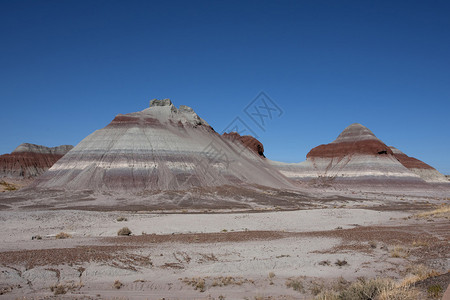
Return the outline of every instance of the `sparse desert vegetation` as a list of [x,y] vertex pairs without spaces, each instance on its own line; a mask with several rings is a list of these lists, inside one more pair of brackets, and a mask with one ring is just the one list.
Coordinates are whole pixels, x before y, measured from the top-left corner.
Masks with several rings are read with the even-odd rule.
[[205,277],[194,277],[190,278],[186,277],[180,280],[184,283],[191,286],[196,290],[203,292],[207,289],[213,287],[237,286],[240,286],[247,283],[252,284],[256,283],[252,280],[241,277],[226,276],[222,276],[214,277],[207,276]]
[[275,273],[273,272],[269,272],[268,277],[271,285],[273,285],[273,278],[275,277]]
[[433,284],[435,285],[432,285],[427,288],[428,296],[432,298],[438,298],[442,296],[443,290],[442,286],[438,284]]
[[75,290],[78,290],[84,286],[81,282],[77,284],[71,283],[61,283],[51,286],[50,285],[50,290],[55,296],[67,294],[69,292],[71,292]]
[[2,180],[0,182],[0,186],[4,187],[3,188],[3,190],[8,191],[14,191],[18,190],[18,187],[16,185],[6,182]]
[[394,258],[405,258],[409,256],[409,250],[403,246],[399,245],[394,245],[396,246],[390,247],[390,256]]
[[340,260],[342,259],[337,259],[335,263],[336,266],[340,266],[339,267],[348,265],[348,262],[344,259]]
[[187,284],[192,286],[195,290],[199,290],[200,292],[204,292],[205,290],[205,279],[200,277],[195,277],[191,278],[184,278],[182,281]]
[[[420,294],[417,288],[413,287],[415,283],[425,279],[439,275],[436,271],[430,269],[423,265],[416,265],[406,269],[406,276],[400,280],[396,280],[389,278],[383,278],[379,277],[370,279],[361,278],[351,283],[342,278],[333,283],[319,292],[314,299],[319,300],[340,300],[344,299],[361,300],[373,299],[386,300],[405,300],[418,299]],[[440,295],[443,291],[434,285],[428,288],[429,296]]]
[[113,285],[114,288],[116,289],[120,289],[123,285],[119,280],[115,280],[114,284]]
[[72,235],[64,232],[61,232],[55,235],[56,240],[57,239],[67,239],[72,237]]
[[127,227],[124,227],[120,229],[117,233],[118,236],[128,236],[132,234],[131,230]]
[[383,278],[364,279],[362,278],[350,284],[349,286],[341,288],[330,288],[322,290],[315,296],[314,300],[341,300],[345,299],[358,300],[376,299],[385,300],[406,300],[417,299],[418,291],[410,286],[406,286],[396,283],[393,279]]
[[[22,221],[10,221],[20,238],[28,240],[40,226],[39,232],[51,232],[51,228],[67,228],[77,233],[77,239],[66,240],[63,247],[55,249],[52,235],[45,236],[43,240],[32,244],[41,247],[49,244],[50,249],[12,251],[0,252],[0,259],[7,267],[0,267],[4,274],[16,274],[11,281],[21,277],[18,272],[42,272],[45,277],[61,283],[61,287],[54,286],[52,292],[71,294],[75,291],[65,282],[85,282],[87,287],[76,288],[77,295],[92,295],[90,290],[101,294],[104,287],[125,295],[154,290],[161,294],[174,293],[175,297],[193,298],[211,294],[216,300],[219,294],[229,299],[241,294],[249,299],[285,296],[289,298],[344,299],[360,294],[376,294],[376,299],[405,299],[419,295],[435,300],[443,293],[445,280],[439,279],[416,285],[429,277],[433,278],[439,274],[420,262],[430,263],[444,273],[445,263],[445,222],[429,222],[414,219],[392,218],[397,212],[380,213],[369,210],[363,210],[365,214],[373,214],[376,226],[365,226],[360,214],[357,219],[351,220],[351,214],[359,214],[357,210],[342,208],[343,213],[333,210],[334,217],[326,216],[324,223],[328,230],[320,231],[303,231],[307,225],[315,229],[310,221],[321,222],[318,216],[323,213],[332,211],[326,209],[289,212],[269,212],[250,214],[152,214],[146,219],[143,214],[133,220],[133,225],[149,231],[146,235],[131,235],[129,227],[120,233],[132,236],[118,239],[114,231],[109,236],[101,237],[106,232],[110,232],[110,226],[117,226],[117,215],[83,212],[62,211],[65,217],[47,224],[57,214],[53,212],[33,212],[28,220],[35,222],[28,231],[21,225]],[[259,231],[254,228],[274,228],[284,222],[283,228],[296,225],[297,230],[281,231]],[[185,232],[156,234],[151,230],[158,225],[162,228],[176,228]],[[88,230],[81,226],[67,226],[67,220],[76,220],[73,224],[85,224],[94,220],[100,225]],[[198,220],[205,220],[210,232],[202,233],[203,227],[195,228]],[[98,245],[79,246],[86,235]],[[103,278],[100,272],[106,272],[120,276],[117,284],[112,277]],[[4,287],[5,292],[16,295],[16,288],[12,285]],[[364,224],[340,230],[334,228],[344,224]],[[16,237],[11,229],[5,237],[13,241]],[[192,225],[188,228],[173,227],[176,223]],[[267,217],[279,219],[267,225]],[[261,293],[253,292],[262,288],[267,292]],[[422,230],[415,222],[426,225]],[[378,277],[373,276],[383,272],[388,273]],[[26,280],[20,284],[26,288]],[[221,232],[226,227],[229,232]]]
[[55,295],[59,295],[66,294],[67,292],[67,290],[65,286],[60,284],[61,285],[58,285],[50,287],[50,289],[54,294]]
[[450,219],[450,205],[446,204],[444,204],[439,207],[435,209],[428,211],[420,213],[414,215],[414,217],[419,218],[427,219],[432,218],[430,219],[437,218],[441,218]]
[[303,280],[305,279],[301,277],[297,277],[299,278],[291,278],[286,281],[286,287],[291,288],[296,291],[302,293],[304,293],[305,290]]

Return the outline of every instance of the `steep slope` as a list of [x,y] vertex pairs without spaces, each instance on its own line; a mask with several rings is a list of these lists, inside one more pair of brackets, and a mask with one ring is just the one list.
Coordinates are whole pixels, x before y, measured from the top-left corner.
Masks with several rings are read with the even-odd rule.
[[448,181],[446,177],[434,168],[427,164],[413,157],[410,157],[401,151],[391,145],[390,149],[392,150],[394,156],[400,163],[411,171],[419,176],[424,180],[431,183],[447,183]]
[[312,149],[307,155],[307,160],[301,163],[291,164],[276,162],[271,162],[287,177],[296,180],[308,181],[311,180],[319,180],[323,182],[349,182],[394,184],[423,184],[424,182],[420,177],[401,164],[394,155],[393,151],[380,140],[368,129],[362,125],[355,123],[347,127],[332,143],[318,146]]
[[30,178],[38,176],[45,172],[55,163],[69,151],[73,148],[73,146],[65,145],[51,148],[39,145],[25,143],[20,145],[10,154],[5,154],[0,156],[0,177],[13,178]]
[[148,190],[172,190],[233,184],[257,184],[269,186],[285,187],[289,185],[285,177],[253,151],[248,148],[238,139],[223,138],[217,133],[189,107],[181,106],[177,109],[169,99],[159,100],[151,100],[150,107],[139,112],[117,115],[109,125],[102,129],[96,131],[83,140],[47,172],[36,181],[35,188],[54,189],[108,191],[137,192]]

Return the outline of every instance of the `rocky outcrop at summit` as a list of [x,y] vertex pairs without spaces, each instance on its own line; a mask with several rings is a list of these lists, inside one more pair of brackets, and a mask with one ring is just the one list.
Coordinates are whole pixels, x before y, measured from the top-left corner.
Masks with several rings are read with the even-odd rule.
[[24,178],[24,179],[36,177],[42,174],[55,164],[57,161],[74,147],[69,145],[64,145],[56,147],[47,147],[39,145],[25,143],[20,145],[10,154],[5,154],[0,156],[0,177],[13,178]]
[[264,148],[261,142],[255,138],[251,136],[248,135],[242,136],[235,132],[231,132],[229,133],[223,133],[222,136],[226,139],[234,141],[238,141],[248,148],[262,157],[265,158],[264,153]]

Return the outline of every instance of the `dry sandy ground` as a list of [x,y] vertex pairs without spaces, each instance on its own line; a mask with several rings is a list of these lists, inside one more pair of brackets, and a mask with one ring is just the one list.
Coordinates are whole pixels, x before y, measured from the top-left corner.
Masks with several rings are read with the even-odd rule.
[[[378,276],[402,279],[413,266],[423,264],[441,274],[448,273],[450,258],[450,222],[445,218],[416,219],[408,217],[416,212],[396,209],[337,208],[251,213],[182,213],[110,212],[67,210],[0,210],[0,298],[11,299],[21,298],[138,299],[312,299],[315,293],[329,286],[339,284],[344,285],[361,277],[372,278]],[[118,237],[116,232],[125,225],[133,232],[132,236]],[[55,239],[59,232],[69,233],[71,238]],[[448,285],[448,275],[442,275],[441,285]],[[117,221],[117,217],[125,217],[127,221]],[[397,249],[400,255],[392,255]],[[42,239],[31,239],[39,235]]]

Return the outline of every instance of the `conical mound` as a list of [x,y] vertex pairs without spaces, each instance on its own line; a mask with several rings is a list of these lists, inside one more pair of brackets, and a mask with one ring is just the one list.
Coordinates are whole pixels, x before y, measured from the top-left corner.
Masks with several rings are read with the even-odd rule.
[[333,143],[354,142],[356,142],[366,140],[375,140],[380,141],[368,128],[358,123],[354,123],[345,128],[342,132]]
[[189,107],[181,106],[177,109],[169,99],[151,101],[150,107],[139,112],[117,115],[109,125],[102,129],[96,131],[83,140],[39,179],[33,187],[48,189],[108,191],[133,192],[151,190],[171,190],[232,184],[259,184],[269,186],[287,186],[286,179],[269,164],[256,153],[237,140],[223,138],[217,133]]
[[33,178],[42,174],[55,164],[57,161],[74,147],[70,145],[64,145],[56,147],[49,147],[27,143],[23,143],[16,148],[11,154],[5,154],[0,156],[0,177],[23,179],[24,178]]
[[312,149],[307,155],[307,160],[301,163],[295,164],[290,164],[275,162],[272,163],[287,177],[295,180],[308,181],[324,181],[328,183],[347,183],[388,184],[413,184],[420,185],[425,183],[418,175],[412,172],[398,161],[393,152],[390,148],[374,135],[372,131],[360,124],[355,123],[349,126],[331,143],[318,146]]
[[329,144],[318,146],[314,148],[307,154],[307,158],[312,158],[314,157],[321,158],[328,157],[326,158],[340,157],[357,154],[362,155],[392,154],[392,150],[374,135],[371,131],[361,124],[355,123],[346,128],[337,138],[336,140]]

